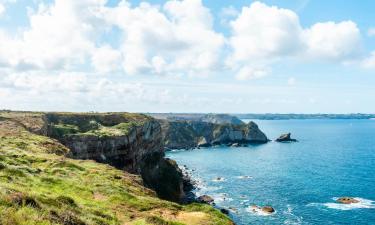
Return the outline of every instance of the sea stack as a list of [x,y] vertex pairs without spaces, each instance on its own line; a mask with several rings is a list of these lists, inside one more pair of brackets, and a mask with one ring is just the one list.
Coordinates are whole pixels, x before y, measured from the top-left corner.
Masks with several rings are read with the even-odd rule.
[[274,141],[279,142],[297,142],[297,141],[296,139],[292,139],[291,137],[291,133],[285,133],[287,134],[282,134],[282,135]]

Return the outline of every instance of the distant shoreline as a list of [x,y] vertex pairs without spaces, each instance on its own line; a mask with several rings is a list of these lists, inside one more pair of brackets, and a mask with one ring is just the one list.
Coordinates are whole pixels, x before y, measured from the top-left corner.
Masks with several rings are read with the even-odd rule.
[[[238,113],[230,113],[226,114],[238,117],[240,119],[246,119],[269,120],[280,120],[303,119],[366,119],[375,120],[375,114],[354,113],[348,114],[297,114],[289,113],[291,114],[268,113],[261,114],[253,113],[248,113],[244,114]],[[161,119],[173,118],[174,119],[191,119],[198,118],[204,115],[208,115],[205,113],[145,113],[145,114]]]
[[375,118],[375,114],[234,114],[232,115],[236,116],[240,119],[248,119],[269,120],[282,120],[301,119],[357,119],[374,120]]

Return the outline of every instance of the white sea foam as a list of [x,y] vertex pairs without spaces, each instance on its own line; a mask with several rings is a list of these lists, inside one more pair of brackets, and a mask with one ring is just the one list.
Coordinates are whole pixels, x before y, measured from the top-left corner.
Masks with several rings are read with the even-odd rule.
[[283,214],[285,214],[288,219],[287,218],[284,222],[284,224],[293,225],[298,225],[302,224],[302,218],[297,216],[293,213],[293,207],[291,205],[287,205],[287,208],[284,212],[283,210]]
[[236,176],[237,179],[253,179],[253,177],[245,175],[241,176]]
[[216,203],[218,203],[226,201],[233,201],[233,199],[229,197],[227,193],[220,193],[216,194],[213,194],[212,196]]
[[[354,203],[346,204],[336,202],[320,203],[311,203],[307,205],[309,206],[323,206],[331,209],[344,210],[363,209],[375,209],[375,201],[358,197],[353,198],[359,201],[358,203]],[[339,198],[335,197],[333,198],[332,198],[335,202]]]
[[[324,203],[323,205],[327,207],[332,209],[347,210],[357,209],[364,208],[375,208],[375,206],[374,201],[367,199],[360,198],[358,197],[353,198],[359,201],[358,203],[345,204],[339,203]],[[332,199],[336,201],[339,198],[334,198]]]

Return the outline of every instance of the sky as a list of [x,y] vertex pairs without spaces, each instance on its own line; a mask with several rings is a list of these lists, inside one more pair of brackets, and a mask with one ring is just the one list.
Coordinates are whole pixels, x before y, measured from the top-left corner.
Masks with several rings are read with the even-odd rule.
[[0,109],[44,111],[92,111],[165,112],[244,113],[375,113],[375,13],[375,1],[335,0],[266,0],[262,1],[240,0],[231,1],[217,0],[172,0],[168,1],[108,0],[0,0]]

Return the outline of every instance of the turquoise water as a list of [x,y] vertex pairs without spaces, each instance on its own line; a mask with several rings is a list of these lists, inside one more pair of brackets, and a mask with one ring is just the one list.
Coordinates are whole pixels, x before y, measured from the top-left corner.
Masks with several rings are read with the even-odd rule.
[[[236,209],[230,215],[238,225],[257,224],[375,224],[375,168],[375,120],[279,120],[277,121],[256,121],[261,129],[265,132],[270,139],[274,139],[282,133],[291,132],[293,137],[299,139],[298,143],[278,143],[272,142],[262,145],[236,148],[222,147],[185,151],[168,152],[167,156],[174,159],[181,165],[186,165],[191,171],[193,178],[199,181],[197,195],[206,194],[213,196],[217,205],[221,207],[232,207]],[[276,210],[275,214],[268,216],[251,212],[248,207],[253,204],[273,206]],[[348,205],[337,204],[334,199],[341,196],[353,196],[359,199],[360,203]],[[223,177],[223,181],[213,181],[218,177]]]

